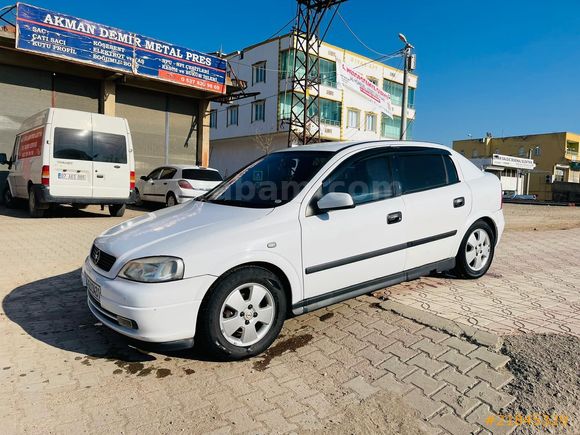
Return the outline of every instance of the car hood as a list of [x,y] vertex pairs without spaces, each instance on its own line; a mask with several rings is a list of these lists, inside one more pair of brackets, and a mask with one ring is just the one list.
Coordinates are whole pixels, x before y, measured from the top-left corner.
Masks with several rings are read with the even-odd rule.
[[260,219],[269,214],[273,209],[257,209],[228,206],[198,201],[193,201],[179,206],[167,208],[140,216],[122,223],[107,230],[95,240],[95,245],[100,249],[119,258],[130,259],[154,255],[175,255],[186,249],[183,245],[192,240],[199,239],[209,232],[214,233],[222,228],[233,229],[239,229],[243,225]]

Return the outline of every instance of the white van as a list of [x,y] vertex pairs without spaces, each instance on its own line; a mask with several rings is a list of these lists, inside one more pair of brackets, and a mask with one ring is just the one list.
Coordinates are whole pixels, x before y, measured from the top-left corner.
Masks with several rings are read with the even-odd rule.
[[24,121],[17,135],[10,160],[4,154],[0,154],[0,164],[8,164],[9,173],[3,196],[5,206],[12,207],[17,198],[27,199],[31,217],[42,217],[51,204],[70,204],[78,208],[83,208],[90,204],[108,205],[111,216],[123,216],[126,204],[132,202],[135,183],[135,169],[133,147],[127,119],[80,111],[56,108],[49,108]]

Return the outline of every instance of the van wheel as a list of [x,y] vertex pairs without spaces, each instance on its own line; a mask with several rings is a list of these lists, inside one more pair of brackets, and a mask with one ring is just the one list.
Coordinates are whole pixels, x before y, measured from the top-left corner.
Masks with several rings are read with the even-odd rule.
[[116,204],[112,205],[109,205],[108,207],[110,215],[114,217],[122,217],[124,214],[126,209],[126,205],[124,204]]
[[456,266],[455,271],[460,277],[470,279],[475,279],[484,275],[491,265],[494,256],[495,240],[493,232],[490,226],[485,221],[477,221],[469,228],[464,237],[460,246],[456,259]]
[[44,209],[39,209],[33,189],[29,189],[29,194],[28,203],[29,213],[30,217],[35,218],[42,218],[44,215],[46,210]]
[[8,185],[6,185],[6,186],[3,193],[3,197],[4,205],[8,208],[14,208],[16,205],[16,201],[12,195],[10,189]]
[[175,195],[171,192],[169,193],[168,194],[166,200],[166,207],[172,207],[176,205],[177,203],[177,201]]
[[203,303],[198,316],[196,340],[201,346],[219,359],[236,360],[252,357],[266,350],[278,336],[283,324],[287,307],[286,296],[279,278],[269,270],[259,267],[251,266],[239,269],[223,278],[211,292],[208,299]]

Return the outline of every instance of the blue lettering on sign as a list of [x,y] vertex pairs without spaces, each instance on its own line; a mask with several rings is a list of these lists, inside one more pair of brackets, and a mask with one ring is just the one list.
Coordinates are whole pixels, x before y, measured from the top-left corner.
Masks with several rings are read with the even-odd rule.
[[226,61],[220,58],[160,41],[144,36],[63,14],[20,3],[17,7],[17,35],[16,48],[42,54],[71,60],[126,73],[150,77],[183,85],[218,93],[225,93]]

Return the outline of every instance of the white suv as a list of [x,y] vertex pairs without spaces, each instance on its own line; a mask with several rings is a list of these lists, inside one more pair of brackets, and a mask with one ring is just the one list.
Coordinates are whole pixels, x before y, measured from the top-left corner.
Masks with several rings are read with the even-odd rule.
[[416,142],[383,141],[315,144],[271,153],[248,165],[206,195],[186,204],[137,217],[108,230],[96,239],[83,268],[83,283],[87,286],[90,311],[104,324],[147,348],[174,349],[192,346],[194,340],[219,356],[237,360],[261,353],[275,340],[286,317],[301,314],[336,302],[431,273],[453,270],[461,278],[478,278],[487,272],[504,227],[499,178],[481,171],[461,155],[443,146]]
[[198,196],[203,195],[223,181],[219,172],[215,169],[189,165],[167,165],[169,166],[158,167],[146,176],[142,176],[136,185],[136,201],[138,204],[144,201],[159,202],[164,203],[168,207],[191,200]]

